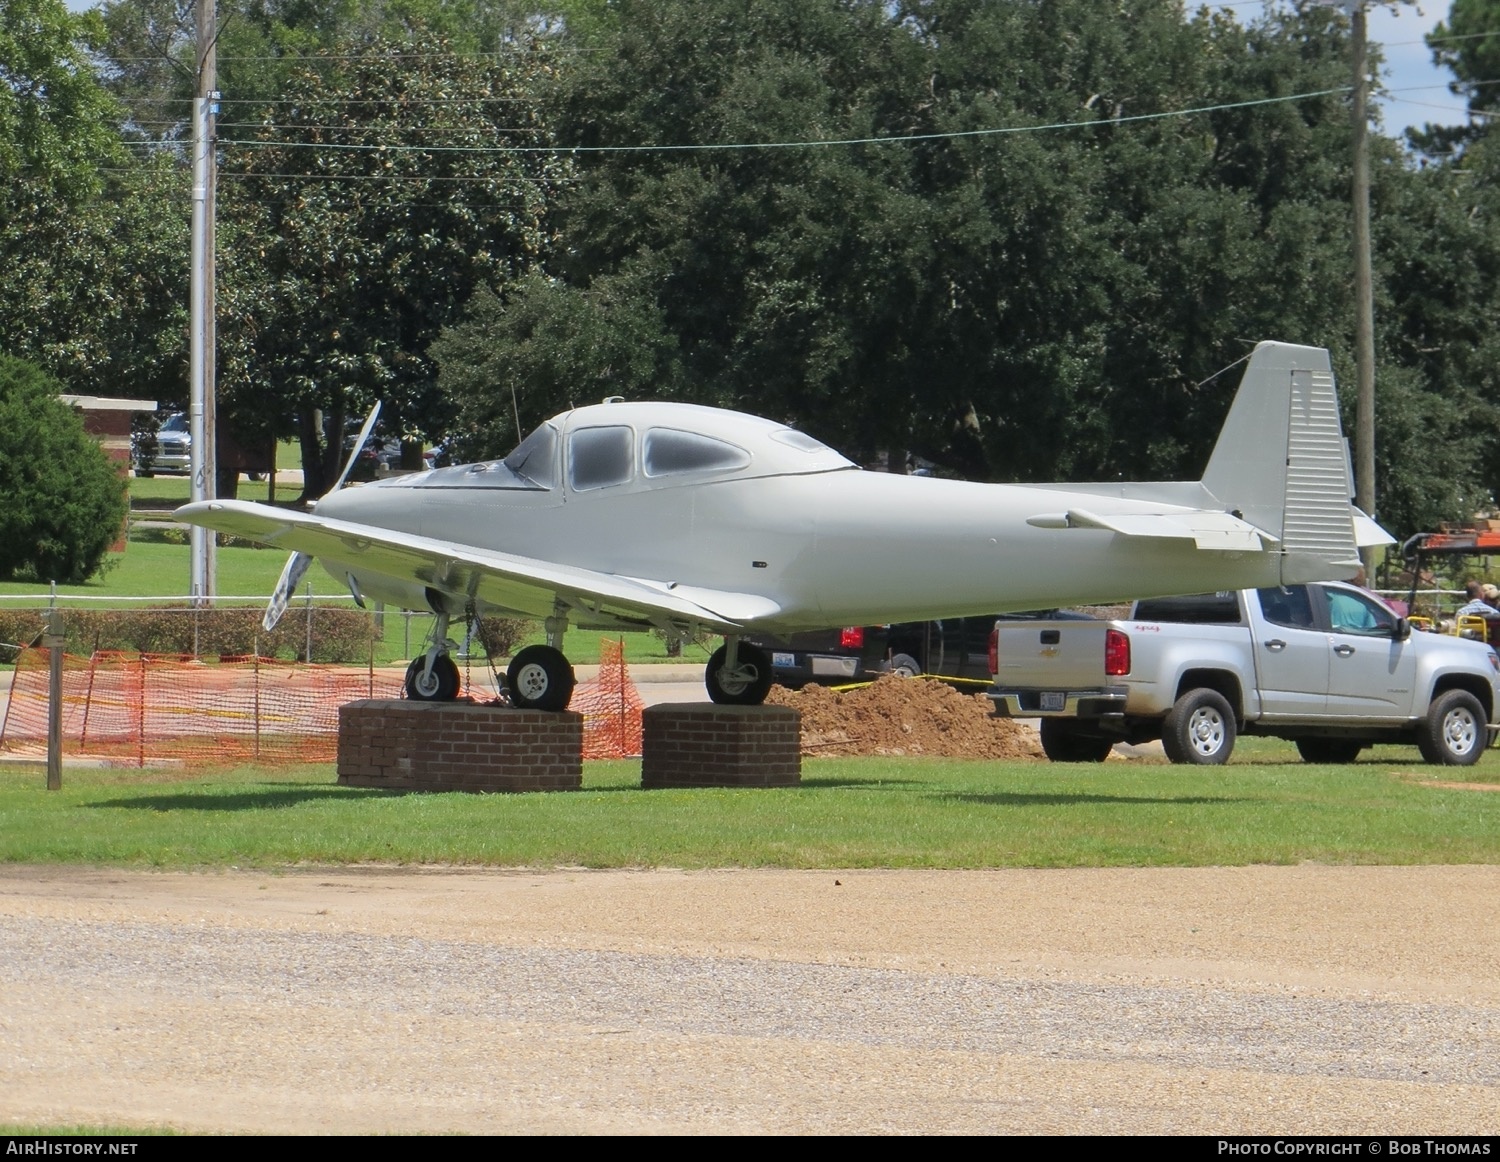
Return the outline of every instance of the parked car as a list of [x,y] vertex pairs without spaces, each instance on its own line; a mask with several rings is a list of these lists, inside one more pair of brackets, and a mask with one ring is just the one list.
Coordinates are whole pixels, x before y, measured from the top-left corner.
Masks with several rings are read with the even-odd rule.
[[[926,675],[988,685],[989,638],[997,615],[984,616],[801,632],[784,638],[750,635],[744,639],[770,653],[776,683],[795,689],[810,683],[839,684],[869,681],[886,672],[908,677]],[[1002,615],[1006,620],[1048,618],[1087,619],[1085,614],[1051,611]]]
[[150,441],[138,439],[134,442],[133,457],[136,474],[147,478],[157,473],[186,474],[191,470],[190,452],[191,440],[188,413],[178,412],[170,415],[164,420],[155,436],[155,451],[150,451]]

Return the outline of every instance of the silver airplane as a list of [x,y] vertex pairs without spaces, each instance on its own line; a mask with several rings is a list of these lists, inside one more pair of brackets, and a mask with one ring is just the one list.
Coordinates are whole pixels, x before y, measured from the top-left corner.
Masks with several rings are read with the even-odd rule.
[[355,597],[436,614],[430,642],[409,667],[405,688],[412,699],[452,700],[460,689],[449,620],[498,612],[543,619],[548,642],[518,651],[505,675],[512,705],[565,710],[574,686],[573,669],[559,648],[567,625],[610,630],[657,628],[670,635],[717,634],[725,638],[707,664],[706,686],[714,702],[758,705],[772,682],[770,658],[741,635],[944,618],[1351,577],[1360,569],[1359,546],[1391,540],[1350,504],[1351,478],[1328,355],[1323,349],[1267,342],[1256,346],[1202,480],[1183,482],[1019,485],[984,484],[867,471],[794,427],[732,411],[678,403],[609,401],[564,412],[541,424],[505,459],[431,470],[333,491],[307,513],[247,502],[208,500],[177,509],[177,520],[295,551],[266,617],[270,627],[313,557]]

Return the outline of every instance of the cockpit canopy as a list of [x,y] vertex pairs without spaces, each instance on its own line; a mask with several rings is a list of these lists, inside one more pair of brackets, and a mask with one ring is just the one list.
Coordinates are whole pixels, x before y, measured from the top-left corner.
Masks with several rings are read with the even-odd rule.
[[695,480],[811,473],[854,468],[850,461],[807,434],[774,422],[739,413],[684,404],[616,404],[580,408],[553,418],[532,431],[505,459],[433,470],[387,482],[394,485],[433,488],[473,488],[546,491],[564,487],[576,494],[630,484],[651,487]]

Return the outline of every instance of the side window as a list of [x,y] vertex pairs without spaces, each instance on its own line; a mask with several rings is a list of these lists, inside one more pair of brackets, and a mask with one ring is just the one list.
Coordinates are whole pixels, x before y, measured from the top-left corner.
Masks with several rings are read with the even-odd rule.
[[703,471],[724,471],[745,467],[750,461],[749,453],[727,442],[693,433],[663,428],[652,428],[646,434],[643,448],[644,470],[646,477],[657,477]]
[[1394,627],[1394,616],[1388,609],[1361,595],[1346,591],[1329,589],[1324,591],[1328,602],[1330,625],[1333,632],[1371,636],[1390,636]]
[[1287,588],[1275,587],[1259,589],[1257,593],[1264,618],[1272,624],[1286,627],[1311,630],[1315,628],[1312,608],[1307,589],[1303,586],[1295,586]]
[[634,471],[633,430],[625,425],[579,429],[569,436],[569,481],[574,490],[581,491],[621,484],[630,480]]

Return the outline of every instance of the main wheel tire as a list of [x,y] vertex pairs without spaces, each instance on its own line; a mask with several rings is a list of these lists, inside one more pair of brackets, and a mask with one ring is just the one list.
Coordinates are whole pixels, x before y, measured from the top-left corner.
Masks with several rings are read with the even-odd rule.
[[923,672],[921,666],[914,657],[903,653],[894,654],[889,663],[888,672],[903,677],[911,678],[920,676]]
[[1345,764],[1354,763],[1366,744],[1358,741],[1332,738],[1305,738],[1294,741],[1303,762],[1317,764]]
[[1233,749],[1236,736],[1236,720],[1229,703],[1214,690],[1201,688],[1187,691],[1176,701],[1164,722],[1162,743],[1168,759],[1175,764],[1217,765],[1226,762]]
[[406,692],[409,699],[421,701],[450,701],[456,699],[461,686],[460,677],[456,663],[445,653],[434,660],[430,673],[426,669],[425,657],[417,657],[408,666],[405,679]]
[[544,645],[535,645],[523,649],[514,656],[507,670],[507,685],[512,705],[519,708],[556,712],[564,711],[569,704],[576,684],[574,671],[564,655],[557,649]]
[[1112,739],[1082,732],[1074,723],[1062,719],[1044,718],[1040,720],[1040,738],[1043,751],[1050,761],[1064,763],[1102,763],[1112,751]]
[[774,678],[770,655],[758,647],[741,642],[737,649],[738,667],[735,673],[727,673],[724,668],[728,647],[722,646],[712,654],[705,672],[705,685],[711,701],[721,704],[738,705],[758,705],[764,702]]
[[1432,704],[1418,731],[1417,743],[1423,757],[1429,763],[1444,765],[1472,765],[1479,760],[1488,742],[1487,719],[1482,706],[1474,696],[1463,690],[1450,690],[1439,696]]

